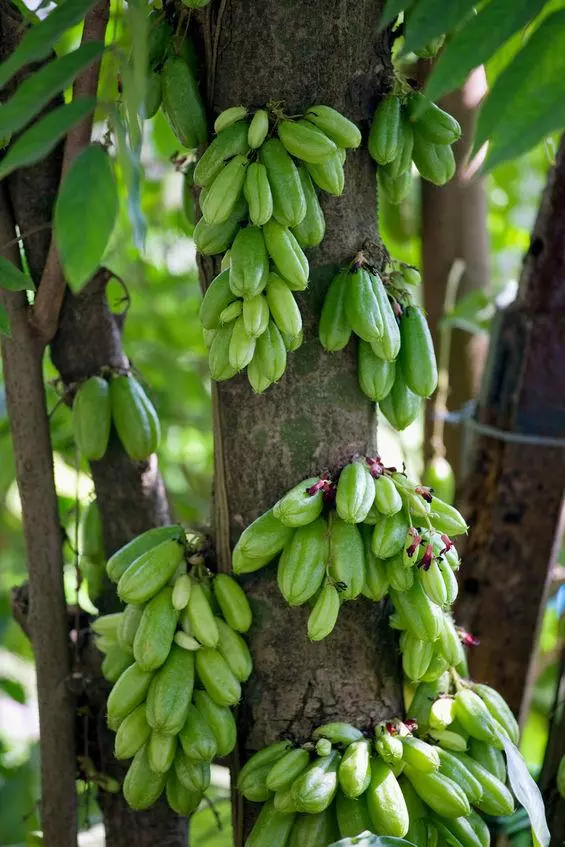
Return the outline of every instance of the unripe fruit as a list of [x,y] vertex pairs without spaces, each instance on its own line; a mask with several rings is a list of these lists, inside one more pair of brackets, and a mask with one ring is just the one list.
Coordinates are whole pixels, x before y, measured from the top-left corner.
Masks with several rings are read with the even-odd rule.
[[361,133],[355,124],[336,110],[328,106],[322,105],[317,105],[309,108],[305,115],[306,120],[314,124],[326,134],[338,147],[345,148],[358,148],[361,142]]
[[308,618],[307,629],[308,637],[313,641],[318,641],[322,640],[332,632],[335,626],[339,612],[340,604],[340,598],[337,589],[331,583],[327,582],[321,589],[317,599]]
[[323,239],[325,232],[325,220],[316,191],[311,178],[305,167],[299,167],[299,175],[306,202],[306,213],[302,221],[291,230],[302,248],[312,248],[320,244]]
[[277,575],[279,589],[290,606],[301,605],[316,593],[320,586],[326,572],[329,553],[328,525],[324,518],[320,517],[313,522],[296,530],[289,545],[286,546],[280,558]]
[[249,165],[246,175],[243,189],[249,208],[249,216],[251,221],[254,225],[261,226],[267,222],[271,217],[273,212],[273,202],[271,189],[269,184],[266,167],[257,161]]
[[454,713],[456,718],[467,732],[473,737],[490,744],[497,748],[502,749],[502,744],[493,719],[489,711],[479,695],[470,689],[461,689],[456,694],[454,700]]
[[223,167],[207,190],[204,199],[200,198],[201,210],[206,221],[210,224],[221,224],[227,222],[232,213],[242,192],[249,160],[243,155],[236,155]]
[[382,559],[386,559],[396,555],[402,551],[409,527],[409,522],[405,510],[400,510],[393,515],[387,516],[379,514],[374,525],[371,544],[374,555],[378,558]]
[[325,133],[306,120],[296,121],[282,120],[278,126],[278,135],[287,150],[292,155],[304,161],[316,164],[322,163],[337,152],[336,146]]
[[377,173],[377,177],[379,189],[385,194],[388,201],[393,205],[398,205],[404,201],[408,196],[412,187],[412,178],[411,171],[407,170],[395,177],[390,174],[389,169],[390,166],[380,166]]
[[245,328],[249,336],[257,338],[263,334],[268,326],[270,313],[266,297],[261,294],[250,298],[246,298],[243,303],[242,314]]
[[195,185],[204,186],[210,186],[216,177],[223,168],[226,161],[236,155],[246,154],[249,148],[247,141],[247,125],[246,121],[241,121],[220,132],[204,152],[195,167],[193,178]]
[[423,139],[420,135],[416,134],[414,142],[413,156],[417,169],[422,177],[436,185],[441,186],[448,182],[455,174],[456,164],[452,149],[448,146],[431,143]]
[[274,763],[268,773],[266,780],[267,788],[272,791],[277,791],[288,786],[303,772],[310,762],[310,755],[307,750],[297,748],[288,751],[279,759]]
[[190,148],[194,148],[204,144],[207,138],[207,124],[204,107],[196,81],[188,65],[182,57],[172,55],[166,61],[161,72],[162,95],[164,111],[175,134],[183,146]]
[[341,789],[349,798],[356,798],[362,795],[368,787],[371,779],[370,754],[370,742],[366,739],[351,743],[347,748],[341,760],[338,771],[338,778]]
[[258,109],[255,113],[249,125],[248,134],[248,145],[253,149],[259,148],[264,142],[267,136],[269,127],[269,121],[267,112],[262,109]]
[[434,493],[444,501],[450,504],[453,503],[455,492],[455,478],[453,470],[449,462],[443,456],[436,456],[429,461],[425,468],[422,480],[424,485],[433,489]]
[[231,367],[236,371],[241,370],[247,366],[253,357],[255,351],[256,339],[248,335],[245,328],[243,317],[238,317],[234,324],[229,347],[229,362]]
[[263,226],[263,233],[267,250],[281,276],[285,279],[293,290],[304,290],[308,285],[309,267],[308,261],[291,230],[272,219]]
[[377,478],[374,483],[375,493],[374,498],[376,507],[380,513],[386,516],[391,516],[399,512],[402,508],[402,499],[392,479],[388,476],[383,475]]
[[341,597],[346,600],[353,600],[360,594],[363,588],[365,579],[364,568],[364,555],[363,542],[358,527],[353,524],[346,523],[336,514],[330,514],[330,554],[328,572],[340,590]]
[[413,92],[408,101],[408,112],[416,135],[429,142],[443,146],[450,145],[456,142],[461,137],[461,127],[455,118],[432,102],[419,92]]
[[349,269],[342,269],[332,280],[325,296],[319,326],[319,336],[320,342],[325,349],[331,352],[339,351],[347,345],[352,331],[346,313],[346,302],[349,279]]
[[395,373],[395,380],[392,388],[389,394],[379,403],[379,407],[388,421],[394,429],[401,431],[410,425],[418,416],[421,406],[421,399],[408,388],[398,366],[396,366]]
[[110,396],[108,383],[104,378],[94,376],[90,378],[80,386],[73,403],[72,417],[74,438],[79,450],[88,461],[98,460],[102,458],[106,451],[109,438],[111,418]]
[[368,342],[378,339],[383,335],[383,321],[378,300],[375,291],[378,277],[361,267],[350,272],[345,303],[347,317],[352,329],[359,337]]
[[262,145],[260,153],[260,160],[266,168],[273,199],[273,214],[277,222],[284,227],[293,227],[299,225],[306,213],[306,203],[298,171],[292,159],[287,152],[279,139],[270,139]]
[[387,361],[375,355],[372,346],[367,342],[360,339],[358,350],[358,375],[360,387],[365,395],[374,402],[378,402],[384,399],[391,391],[395,378],[395,363]]
[[336,751],[327,756],[316,759],[294,782],[292,786],[292,796],[298,810],[310,814],[317,814],[329,807],[337,791],[337,773],[340,757]]
[[234,325],[230,324],[215,331],[215,334],[209,350],[209,366],[211,378],[216,381],[223,381],[231,378],[235,375],[236,371],[230,363],[229,356],[229,352]]
[[371,781],[366,793],[367,805],[373,830],[383,835],[403,838],[408,831],[409,821],[408,811],[405,800],[397,780],[392,770],[386,763],[379,759],[373,759],[371,763]]
[[419,307],[409,306],[405,310],[402,316],[400,326],[401,345],[399,359],[405,383],[416,395],[423,397],[428,397],[434,392],[437,385],[438,374],[434,348],[429,328],[424,313]]
[[[269,510],[258,518],[245,529],[237,543],[234,551],[239,550],[250,562],[255,559],[259,562],[271,561],[289,542],[293,535],[293,529],[284,525],[274,517],[273,510]],[[244,568],[238,571],[234,564],[235,573],[244,573],[259,568]]]
[[317,186],[328,193],[334,196],[340,196],[343,192],[345,179],[343,166],[344,154],[339,147],[337,153],[333,155],[328,159],[323,162],[318,164],[310,163],[306,163],[307,169],[312,179]]
[[156,450],[159,440],[158,422],[155,411],[142,388],[134,377],[122,375],[113,376],[110,386],[110,399],[113,421],[120,440],[127,454],[135,461],[142,461],[148,459],[152,452]]
[[369,153],[378,164],[384,165],[394,160],[399,149],[400,131],[400,117],[401,105],[400,100],[397,96],[390,94],[382,99],[375,113],[371,127],[368,142]]
[[300,311],[291,291],[287,284],[279,277],[275,274],[269,274],[266,290],[267,301],[273,320],[281,332],[293,336],[298,335],[302,330],[302,321]]
[[239,121],[241,121],[246,118],[248,111],[246,106],[234,106],[224,110],[219,114],[214,123],[214,132],[219,133]]
[[230,576],[219,572],[214,579],[213,584],[214,595],[225,619],[231,628],[238,632],[245,633],[250,628],[252,620],[252,614],[246,594],[239,584]]
[[368,470],[364,461],[360,460],[346,465],[341,472],[336,490],[336,509],[340,518],[348,523],[354,524],[361,523],[367,515],[375,498],[375,483]]
[[288,491],[273,507],[273,516],[287,527],[298,527],[307,525],[316,519],[320,514],[323,508],[323,497],[322,490],[318,489],[310,493],[310,489],[319,481],[317,477],[312,477],[298,484]]

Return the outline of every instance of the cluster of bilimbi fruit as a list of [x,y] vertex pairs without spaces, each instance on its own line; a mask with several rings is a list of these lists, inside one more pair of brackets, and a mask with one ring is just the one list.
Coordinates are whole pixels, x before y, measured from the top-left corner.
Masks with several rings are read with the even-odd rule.
[[407,719],[383,722],[368,734],[347,723],[330,723],[316,728],[309,743],[299,746],[281,740],[257,752],[244,766],[238,778],[238,789],[248,800],[264,803],[245,847],[326,847],[342,837],[354,837],[364,833],[405,838],[417,847],[446,843],[458,847],[489,847],[490,832],[480,813],[501,817],[512,813],[515,804],[506,784],[506,770],[500,738],[504,734],[516,743],[519,729],[506,703],[494,689],[463,680],[455,674],[446,673],[433,684],[423,683],[417,688]]
[[230,250],[223,260],[223,269],[210,285],[204,297],[200,315],[209,345],[210,373],[215,380],[226,380],[245,368],[252,388],[260,394],[283,375],[288,351],[296,350],[302,341],[302,318],[293,293],[308,286],[309,264],[303,249],[317,246],[324,237],[325,223],[315,187],[338,197],[343,191],[346,148],[358,148],[362,135],[353,123],[328,105],[314,105],[298,118],[288,118],[275,104],[250,114],[245,106],[232,107],[221,113],[215,123],[216,137],[199,160],[192,175],[195,184],[201,186],[200,201],[202,216],[194,230],[195,245],[202,254],[215,254]]
[[107,562],[107,575],[117,586],[117,594],[125,606],[123,612],[99,617],[93,623],[96,645],[105,655],[101,669],[113,686],[107,702],[107,725],[116,732],[115,753],[116,759],[132,759],[123,784],[124,798],[136,811],[150,807],[165,790],[168,804],[177,814],[188,815],[197,807],[210,783],[210,764],[214,758],[227,756],[236,744],[236,727],[231,708],[240,701],[242,683],[248,679],[252,669],[251,655],[242,636],[251,626],[252,614],[244,592],[233,578],[225,574],[210,574],[195,547],[199,539],[187,537],[181,526],[175,525],[148,530],[115,553]]

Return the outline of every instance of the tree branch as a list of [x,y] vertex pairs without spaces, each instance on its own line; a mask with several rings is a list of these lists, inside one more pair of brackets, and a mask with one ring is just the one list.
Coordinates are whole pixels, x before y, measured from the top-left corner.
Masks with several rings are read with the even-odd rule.
[[[66,282],[61,265],[55,238],[53,233],[46,262],[43,271],[31,317],[31,324],[45,345],[55,336],[66,286]],[[92,113],[74,127],[67,136],[64,149],[62,171],[62,179],[78,153],[90,143],[93,121]],[[101,0],[98,4],[92,8],[85,18],[82,40],[82,44],[94,41],[104,41],[109,15],[109,0]],[[97,59],[76,80],[73,89],[73,98],[89,95],[95,96],[97,92],[101,59]]]
[[[53,460],[45,398],[42,367],[43,350],[29,326],[26,294],[2,291],[1,297],[12,325],[12,339],[1,338],[8,412],[11,426],[29,572],[29,614],[28,618],[36,664],[41,743],[42,823],[45,847],[76,847],[76,820],[74,722],[74,702],[68,686],[71,669],[63,579],[62,541],[53,470]],[[0,196],[0,244],[10,241],[15,231],[11,210],[3,191]],[[17,265],[19,261],[17,245],[4,250],[4,256]]]

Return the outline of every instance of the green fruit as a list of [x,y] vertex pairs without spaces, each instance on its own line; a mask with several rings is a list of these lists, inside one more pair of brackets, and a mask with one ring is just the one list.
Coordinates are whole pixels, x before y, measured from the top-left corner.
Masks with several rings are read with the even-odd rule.
[[201,210],[206,221],[210,224],[221,224],[227,222],[232,213],[242,192],[248,165],[247,157],[240,154],[229,160],[215,178],[211,185],[207,189],[203,200],[201,194]]
[[211,779],[210,763],[206,762],[196,762],[184,756],[183,752],[180,748],[175,754],[174,763],[174,770],[178,779],[185,788],[196,794],[202,794],[209,788]]
[[426,804],[438,814],[444,817],[454,818],[468,815],[470,811],[469,802],[462,788],[452,780],[445,776],[441,772],[429,773],[424,773],[406,764],[404,773],[417,793]]
[[371,780],[370,753],[370,742],[364,739],[352,743],[346,749],[341,760],[338,771],[339,784],[346,797],[356,798],[362,795],[368,787]]
[[261,226],[267,222],[272,216],[273,212],[273,200],[266,169],[264,165],[258,162],[254,162],[248,166],[243,189],[249,208],[249,216],[251,221],[254,225]]
[[324,132],[338,147],[345,148],[358,148],[361,142],[361,134],[357,126],[338,111],[328,106],[322,105],[317,105],[309,108],[305,115],[306,120],[312,123]]
[[284,547],[290,542],[293,534],[293,529],[284,525],[274,517],[272,508],[260,516],[244,530],[237,543],[233,553],[237,550],[245,557],[246,563],[263,562],[253,567],[244,567],[238,570],[234,565],[234,572],[239,573],[250,572],[259,568],[279,554]]
[[118,550],[109,558],[106,567],[106,571],[110,580],[117,583],[123,574],[131,564],[143,554],[156,547],[163,541],[173,539],[180,540],[183,536],[183,530],[181,526],[175,524],[166,526],[154,528],[140,534]]
[[402,759],[403,751],[403,746],[400,738],[386,732],[378,738],[375,743],[375,749],[383,761],[392,766],[399,765]]
[[145,83],[145,93],[144,100],[139,111],[141,116],[144,120],[148,120],[154,117],[158,111],[162,101],[162,95],[161,76],[159,72],[155,71],[148,71]]
[[279,589],[289,605],[294,606],[303,604],[317,592],[325,575],[329,553],[329,538],[327,521],[320,516],[310,524],[297,528],[290,542],[285,548],[280,558],[278,567],[277,578]]
[[408,388],[398,367],[396,367],[394,384],[389,394],[379,403],[379,407],[385,417],[394,429],[401,431],[410,425],[418,416],[421,406],[421,399]]
[[156,773],[163,774],[169,770],[174,760],[177,744],[176,736],[152,731],[147,746],[147,751],[149,767]]
[[290,814],[296,813],[297,811],[292,795],[292,784],[289,784],[275,793],[273,800],[274,808],[279,812]]
[[443,614],[440,607],[430,601],[419,584],[417,581],[408,591],[397,591],[391,588],[390,597],[395,607],[400,613],[407,624],[408,630],[417,638],[423,640],[434,641],[438,638]]
[[173,608],[177,611],[181,611],[187,606],[192,588],[192,582],[189,576],[185,573],[176,579],[173,586],[172,599]]
[[216,622],[219,630],[220,636],[217,648],[220,653],[237,679],[241,682],[246,681],[251,674],[253,665],[249,649],[241,635],[234,630],[220,617],[216,617]]
[[106,614],[93,619],[90,625],[91,630],[97,635],[105,637],[109,639],[115,643],[117,640],[117,634],[122,618],[122,613],[114,613],[112,614]]
[[479,695],[473,690],[464,687],[456,693],[454,700],[454,716],[470,736],[493,746],[499,749],[503,749],[503,745],[496,727],[496,724],[489,710]]
[[234,376],[236,371],[230,363],[229,355],[231,342],[233,331],[233,324],[216,330],[209,352],[209,366],[211,378],[217,381],[224,381]]
[[375,491],[374,500],[376,507],[381,514],[389,517],[396,514],[401,511],[403,505],[401,496],[394,482],[391,477],[383,475],[374,480],[374,485]]
[[317,727],[312,734],[313,739],[325,738],[334,744],[347,746],[352,743],[363,739],[363,733],[352,725],[344,722],[330,722]]
[[405,799],[411,822],[423,819],[427,817],[428,811],[425,804],[417,794],[409,781],[402,775],[399,779],[399,784]]
[[316,814],[299,814],[294,822],[289,841],[289,847],[326,847],[326,845],[334,843],[339,836],[339,832],[334,809],[330,807],[323,812]]
[[377,285],[382,284],[376,275],[361,267],[350,272],[345,303],[347,318],[353,330],[359,337],[368,342],[379,339],[383,332],[383,320],[376,291]]
[[[494,747],[476,739],[470,737],[469,742],[469,755],[493,775],[505,784],[507,777],[506,767],[503,753]],[[464,752],[464,749],[459,752]]]
[[514,810],[514,801],[510,792],[504,784],[479,763],[464,753],[454,752],[453,754],[480,783],[483,791],[482,797],[476,805],[478,809],[486,814],[496,816],[504,816],[512,814]]
[[346,302],[350,275],[348,269],[342,269],[333,278],[327,290],[322,309],[319,327],[319,340],[326,351],[333,352],[341,350],[348,344],[352,331],[346,313]]
[[248,368],[248,379],[253,389],[260,393],[273,383],[280,379],[286,368],[286,348],[281,334],[274,322],[271,320],[264,334],[257,340],[256,351],[253,359]]
[[345,178],[343,164],[344,158],[342,149],[338,149],[336,153],[320,164],[306,163],[306,167],[314,183],[320,188],[333,196],[341,196],[343,192]]
[[368,142],[368,147],[371,157],[380,165],[384,165],[393,161],[398,154],[400,143],[400,126],[401,104],[400,100],[397,96],[390,94],[382,99],[375,113],[371,127]]
[[255,351],[256,339],[248,335],[245,329],[243,318],[239,316],[234,324],[230,341],[229,352],[229,361],[230,365],[235,371],[239,371],[247,366],[253,357]]
[[167,801],[171,809],[177,814],[183,817],[189,816],[192,812],[196,810],[202,799],[202,794],[198,792],[193,792],[184,787],[176,775],[175,771],[170,771],[167,777],[166,788],[166,795]]
[[421,731],[428,726],[432,703],[439,697],[448,692],[450,681],[448,674],[445,674],[437,680],[429,683],[420,683],[417,687],[412,700],[407,710],[407,717],[416,720]]
[[119,579],[117,590],[120,599],[126,603],[138,605],[146,602],[156,595],[168,582],[184,559],[184,545],[178,540],[170,539],[161,542],[156,546],[148,550],[133,561]]
[[125,670],[114,685],[108,698],[107,707],[108,718],[114,720],[123,720],[145,699],[153,674],[142,670],[135,662]]
[[449,607],[454,604],[458,595],[458,586],[457,577],[449,565],[445,560],[441,559],[438,562],[438,566],[443,577],[446,595],[446,602]]
[[94,376],[90,378],[79,387],[73,403],[72,418],[74,439],[79,450],[88,461],[98,460],[102,458],[106,451],[109,438],[111,419],[110,395],[108,382],[103,378]]
[[435,353],[431,336],[425,315],[419,307],[410,306],[405,309],[402,317],[400,326],[401,344],[399,360],[405,382],[409,389],[419,396],[428,397],[436,390],[438,377]]
[[149,13],[148,20],[147,47],[147,55],[148,67],[151,69],[156,69],[163,63],[172,34],[172,28],[161,11],[153,10]]
[[179,733],[179,742],[186,757],[196,762],[211,762],[216,755],[217,746],[215,737],[205,718],[192,703],[189,707],[184,725]]
[[146,717],[146,705],[142,703],[134,710],[121,722],[116,735],[114,749],[114,754],[117,759],[126,759],[133,758],[138,751],[146,742],[150,734],[151,730]]
[[125,800],[132,809],[140,811],[148,808],[156,802],[164,789],[167,777],[165,773],[156,773],[150,768],[148,754],[149,743],[146,743],[136,754],[128,769],[123,785],[123,792]]
[[203,327],[210,330],[219,328],[221,324],[220,317],[227,307],[236,300],[236,296],[232,291],[229,284],[230,270],[224,270],[212,280],[205,293],[200,307],[199,316]]
[[294,780],[303,772],[310,762],[310,755],[307,750],[300,748],[294,748],[286,752],[273,764],[268,773],[266,779],[266,785],[269,790],[277,792],[291,785]]
[[329,756],[316,758],[292,784],[292,796],[298,811],[313,815],[322,812],[329,807],[335,796],[337,789],[337,772],[340,761],[340,755],[336,752],[332,752]]
[[152,679],[147,696],[147,720],[152,729],[165,734],[177,734],[182,730],[187,718],[193,690],[195,661],[193,653],[173,644],[165,662]]
[[116,645],[108,650],[103,660],[101,667],[102,673],[105,679],[111,683],[115,683],[121,675],[133,662],[133,657],[131,653],[124,651],[120,646]]
[[431,143],[416,134],[414,141],[413,160],[422,178],[427,180],[438,186],[442,186],[454,176],[456,169],[456,163],[452,149],[448,146]]
[[358,349],[358,374],[359,384],[364,394],[375,403],[381,401],[389,394],[393,386],[395,378],[395,364],[377,356],[369,343],[360,339]]
[[401,110],[399,129],[398,148],[395,157],[386,167],[386,171],[392,178],[396,179],[410,170],[412,162],[412,155],[414,140],[414,131],[405,109]]
[[462,788],[470,803],[474,805],[478,803],[482,797],[483,791],[481,784],[458,758],[453,753],[438,746],[437,751],[439,755],[440,763],[440,772],[444,775],[451,779]]
[[[443,656],[450,666],[456,666],[465,659],[465,654],[457,631],[453,621],[449,615],[445,615],[440,630],[440,636],[437,645],[437,651]],[[428,597],[431,593],[427,590]],[[421,572],[419,576],[424,576]],[[432,571],[432,566],[429,570]],[[443,580],[442,585],[444,586]]]
[[365,581],[362,594],[377,603],[386,596],[389,586],[388,577],[386,567],[384,562],[375,556],[371,548],[371,530],[369,526],[364,525],[360,528],[363,539],[365,562]]
[[289,741],[279,741],[267,746],[254,754],[250,757],[240,771],[237,778],[237,790],[251,802],[263,802],[269,798],[271,793],[266,784],[267,777],[273,766],[287,754],[291,746]]
[[214,130],[216,133],[220,133],[240,121],[244,121],[248,113],[247,107],[243,106],[233,106],[224,110],[219,114],[214,123]]
[[450,834],[455,837],[462,847],[489,847],[490,843],[490,832],[488,827],[484,820],[472,809],[469,816],[452,819],[444,819],[443,824]]
[[422,677],[422,681],[428,682],[440,678],[450,665],[445,658],[436,650],[429,667],[425,674]]
[[277,811],[271,798],[263,806],[246,842],[246,847],[265,847],[269,845],[277,845],[277,847],[287,847],[290,835],[295,819],[295,815]]
[[436,560],[432,560],[428,568],[423,567],[418,569],[418,578],[425,592],[430,599],[438,605],[443,606],[447,605],[447,594],[444,580]]
[[406,764],[424,773],[433,773],[439,770],[440,760],[437,749],[432,745],[425,742],[420,739],[410,735],[406,736],[401,739],[403,746],[403,758]]
[[[454,507],[446,503],[437,497],[434,497],[431,504],[430,518],[435,530],[440,533],[444,533],[453,536],[466,533],[468,528],[466,523],[460,512]],[[447,556],[449,560],[450,551]],[[456,559],[458,563],[457,555]]]
[[269,122],[268,113],[262,109],[258,109],[255,113],[249,125],[248,132],[248,143],[250,148],[255,149],[260,148],[263,144],[267,136],[269,128]]
[[297,167],[279,139],[270,139],[263,144],[260,151],[260,160],[266,168],[273,199],[273,216],[282,227],[293,227],[299,225],[306,213],[306,202]]
[[228,220],[221,224],[210,224],[202,217],[197,223],[193,233],[193,237],[197,250],[204,255],[214,255],[225,252],[231,245],[240,227],[240,222],[247,214],[247,205],[245,198],[241,196]]
[[322,588],[310,613],[308,620],[307,627],[308,637],[313,641],[318,641],[322,640],[332,632],[336,624],[340,606],[340,600],[339,593],[335,587],[331,583],[327,582]]
[[194,691],[193,698],[194,704],[210,728],[215,738],[218,758],[222,758],[231,753],[235,746],[237,738],[236,723],[230,708],[217,704],[205,691]]
[[443,500],[450,504],[453,503],[455,492],[455,478],[453,470],[450,464],[444,457],[436,456],[427,463],[424,472],[422,481],[424,485],[433,489],[434,493]]
[[160,591],[148,602],[143,611],[135,636],[133,648],[134,656],[137,663],[142,670],[149,671],[155,670],[164,664],[171,648],[177,623],[177,613],[172,604],[172,589],[168,586]]
[[461,127],[455,118],[430,101],[420,92],[413,92],[408,102],[408,111],[410,119],[413,124],[415,135],[428,142],[443,146],[455,143],[461,137]]
[[374,526],[371,543],[372,551],[377,558],[386,559],[396,555],[402,551],[407,537],[409,526],[409,521],[405,511],[402,509],[392,515],[387,516],[379,514]]
[[215,576],[213,583],[214,594],[223,615],[230,627],[237,632],[244,633],[250,628],[252,621],[252,613],[245,592],[237,582],[229,575],[220,573]]
[[265,332],[268,326],[270,314],[268,304],[265,296],[261,295],[257,295],[251,298],[246,298],[243,303],[242,314],[245,328],[248,335],[252,337],[257,338]]
[[249,147],[247,140],[247,133],[248,127],[246,121],[240,121],[220,132],[207,148],[197,163],[194,172],[194,184],[207,187],[211,185],[215,178],[223,168],[227,160],[237,155],[247,154]]
[[429,722],[430,728],[441,731],[447,728],[451,723],[454,716],[453,701],[453,697],[442,697],[434,701],[430,711]]
[[390,166],[382,166],[378,168],[377,178],[379,189],[385,194],[389,203],[393,205],[400,205],[408,196],[412,186],[412,178],[411,171],[407,170],[397,176],[392,176],[390,172]]
[[291,230],[272,219],[263,226],[263,234],[268,254],[272,259],[278,271],[293,290],[304,290],[308,285],[309,268],[308,261]]
[[321,490],[317,490],[311,493],[308,491],[319,481],[319,477],[312,477],[298,484],[288,491],[273,507],[273,516],[287,527],[301,527],[313,522],[320,514],[323,508],[323,495]]
[[378,834],[402,838],[406,835],[409,824],[409,818],[405,800],[397,779],[392,770],[387,764],[378,758],[374,758],[371,762],[371,779],[366,794],[367,805],[371,824],[371,829]]
[[232,706],[238,703],[241,697],[241,688],[240,683],[219,651],[207,646],[196,652],[196,669],[199,678],[209,696],[220,706]]
[[380,278],[375,277],[373,281],[374,290],[379,306],[381,316],[383,323],[383,330],[381,338],[371,341],[373,352],[380,358],[388,362],[393,362],[396,358],[400,350],[401,340],[400,332],[396,316],[391,304],[388,294]]
[[192,587],[191,593],[187,607],[187,615],[193,634],[201,644],[207,647],[216,647],[219,640],[219,633],[216,619],[215,618],[209,601],[201,583],[195,582]]
[[142,388],[134,377],[123,375],[113,376],[110,385],[110,399],[113,422],[123,447],[128,456],[135,461],[142,461],[148,459],[158,446],[158,439],[147,406],[148,400]]
[[189,148],[196,148],[206,142],[208,131],[204,105],[195,79],[188,64],[179,56],[171,55],[165,62],[161,74],[163,109],[174,133],[183,146]]
[[272,317],[280,332],[289,336],[298,336],[302,331],[302,321],[300,311],[289,287],[280,277],[273,273],[271,273],[268,278],[266,293],[267,301]]
[[325,220],[318,197],[311,178],[305,167],[299,167],[299,175],[306,202],[306,213],[302,221],[291,230],[299,244],[302,248],[312,248],[319,245],[323,240],[325,233]]
[[357,525],[348,524],[332,512],[330,527],[330,547],[328,572],[340,591],[340,596],[346,600],[353,600],[361,593],[365,580],[364,554],[363,541]]
[[123,650],[128,652],[133,656],[133,646],[136,632],[142,617],[144,607],[140,605],[127,604],[124,610],[117,633],[117,639],[119,644]]
[[346,522],[353,524],[360,523],[364,520],[373,504],[375,493],[375,483],[363,459],[347,464],[341,472],[338,482],[336,494],[336,509],[340,518]]
[[91,501],[85,508],[81,517],[79,529],[79,548],[81,555],[86,557],[95,564],[104,564],[105,560],[105,555],[102,531],[102,524],[100,512],[96,501]]
[[402,665],[405,675],[411,680],[416,682],[420,681],[428,669],[432,660],[434,652],[433,642],[423,641],[414,637],[410,632],[404,632],[401,640],[402,648]]
[[370,831],[373,826],[370,819],[365,795],[357,799],[348,798],[342,791],[338,790],[336,800],[336,809],[337,819],[341,837],[354,837],[366,831]]
[[299,334],[295,335],[289,335],[285,333],[281,333],[282,339],[287,352],[293,352],[299,348],[302,344],[303,340],[303,331],[301,330]]
[[295,121],[284,120],[279,123],[277,130],[280,139],[288,152],[292,155],[306,162],[317,164],[325,161],[337,152],[337,147],[325,133],[306,120]]
[[491,716],[503,727],[513,744],[517,745],[519,743],[520,733],[519,726],[510,708],[504,699],[496,690],[489,686],[483,684],[473,683],[471,688],[482,700]]

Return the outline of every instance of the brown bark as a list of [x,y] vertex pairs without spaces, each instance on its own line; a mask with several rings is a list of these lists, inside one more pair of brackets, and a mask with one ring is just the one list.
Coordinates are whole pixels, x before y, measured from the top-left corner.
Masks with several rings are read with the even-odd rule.
[[473,678],[495,683],[517,713],[526,714],[532,657],[549,571],[554,563],[559,531],[565,473],[565,451],[562,444],[535,443],[535,437],[565,438],[565,363],[563,341],[565,334],[565,145],[562,141],[554,170],[550,174],[523,267],[517,301],[499,316],[492,338],[476,419],[480,422],[510,432],[517,440],[511,441],[478,432],[473,439],[464,491],[464,507],[471,529],[464,551],[465,565],[457,618],[481,638],[481,649],[472,654],[470,664]]
[[557,774],[560,762],[565,755],[565,651],[562,651],[559,666],[558,682],[551,714],[551,724],[539,784],[543,795],[548,824],[551,834],[551,847],[562,847],[565,842],[565,800],[558,791],[556,781]]
[[[333,469],[373,447],[373,409],[357,387],[355,347],[333,356],[324,353],[317,339],[317,323],[323,296],[337,265],[348,262],[367,240],[377,239],[375,211],[375,172],[365,148],[348,154],[345,194],[339,199],[321,195],[328,228],[322,245],[309,253],[312,270],[309,291],[298,298],[305,325],[304,346],[289,356],[287,370],[279,383],[260,396],[253,394],[244,375],[218,385],[216,410],[216,531],[229,533],[232,544],[247,524],[299,480],[326,468]],[[317,724],[329,719],[342,719],[363,726],[399,712],[401,705],[398,657],[383,607],[361,600],[343,606],[334,633],[320,644],[309,643],[306,634],[307,609],[289,609],[279,596],[273,565],[244,580],[256,617],[249,639],[255,666],[239,716],[241,758],[285,733],[303,742]],[[316,0],[285,4],[264,0],[227,1],[224,30],[219,34],[215,92],[211,106],[214,113],[234,103],[263,104],[272,99],[285,100],[290,114],[316,103],[329,103],[361,124],[366,132],[379,94],[387,91],[391,81],[390,48],[387,34],[377,34],[381,2],[347,0],[338,7]],[[236,842],[239,846],[257,808],[246,807],[236,818]],[[217,542],[221,550],[227,539],[220,537]],[[214,43],[213,33],[204,43]]]
[[[477,107],[486,90],[486,81],[483,68],[478,68],[471,75],[463,87],[446,97],[441,105],[458,120],[462,128],[462,138],[455,146],[457,169],[455,178],[440,188],[422,179],[422,259],[425,305],[436,352],[440,350],[440,335],[439,324],[443,316],[448,277],[456,260],[464,261],[465,268],[458,287],[458,298],[474,290],[484,290],[489,284],[489,250],[486,220],[486,198],[484,180],[470,175],[466,161],[471,145]],[[452,332],[451,349],[448,365],[449,392],[448,405],[451,410],[457,410],[477,394],[488,345],[487,336],[473,335],[455,328]],[[463,443],[463,434],[460,427],[447,426],[443,433],[446,457],[453,467],[458,481],[460,477]],[[433,443],[433,401],[428,406],[425,436],[425,456],[441,454],[442,443]]]

